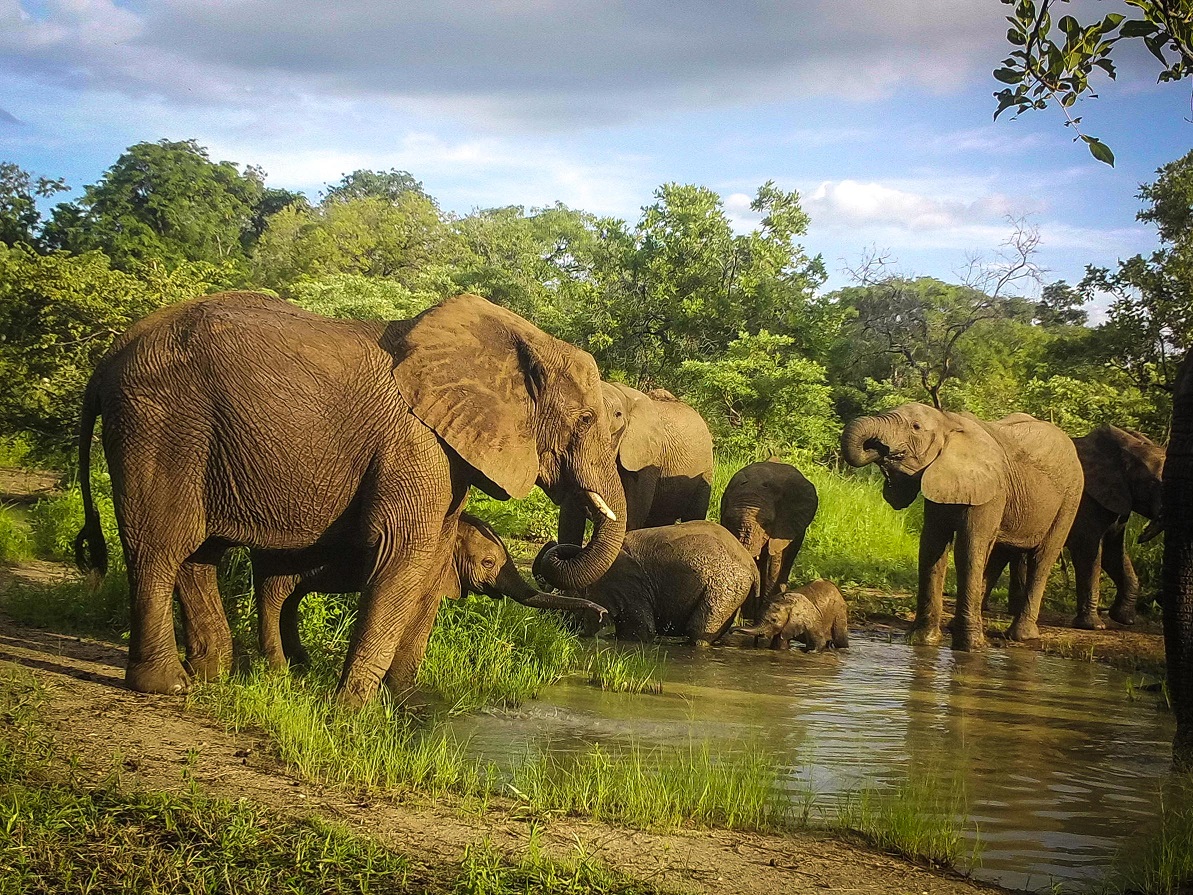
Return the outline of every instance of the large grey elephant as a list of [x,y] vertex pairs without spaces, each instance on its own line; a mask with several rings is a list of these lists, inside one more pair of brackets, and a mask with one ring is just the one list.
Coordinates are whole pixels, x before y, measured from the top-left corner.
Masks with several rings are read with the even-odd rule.
[[[265,551],[251,551],[255,597],[258,611],[258,631],[261,650],[271,667],[304,666],[310,659],[301,641],[299,629],[299,609],[304,596],[313,592],[345,594],[359,592],[365,583],[366,557],[344,553],[331,559],[327,565],[298,575],[287,573],[285,559]],[[443,596],[455,598],[467,593],[484,594],[494,599],[508,597],[526,606],[543,609],[605,612],[602,608],[588,601],[559,594],[546,594],[529,585],[519,572],[499,535],[485,521],[463,512],[459,519],[449,575],[443,581]]]
[[[617,454],[618,470],[626,501],[626,529],[632,530],[706,518],[710,500],[714,462],[711,436],[706,423],[697,411],[665,390],[657,389],[645,394],[624,384],[603,382],[602,389],[610,421],[612,442]],[[589,506],[572,495],[560,501],[559,542],[575,544],[582,543]]]
[[[727,632],[741,604],[759,592],[758,570],[743,546],[723,527],[706,519],[628,532],[618,556],[608,571],[594,583],[574,589],[575,594],[603,606],[614,623],[618,639],[649,641],[660,635],[686,636],[691,643],[706,644],[716,641]],[[547,543],[535,561],[536,572],[543,559],[578,549],[572,545]]]
[[1038,638],[1037,617],[1048,573],[1063,547],[1082,496],[1083,472],[1072,440],[1058,427],[1025,414],[1014,414],[992,423],[969,415],[945,412],[914,402],[879,415],[854,419],[841,436],[843,456],[853,467],[877,463],[884,476],[883,496],[894,509],[906,509],[922,491],[926,503],[920,543],[916,618],[911,633],[915,640],[939,642],[943,589],[950,544],[954,545],[957,580],[956,615],[952,625],[953,648],[965,650],[981,648],[986,643],[981,613],[987,564],[995,548],[1024,554],[1026,575],[1024,597],[1006,635],[1014,641]]
[[788,580],[794,560],[802,546],[806,531],[816,514],[818,499],[815,486],[795,467],[772,456],[768,461],[751,463],[736,472],[727,485],[720,502],[720,521],[746,548],[757,561],[761,579],[761,595],[758,604],[750,600],[743,608],[743,614],[749,619],[757,619],[761,610]]
[[107,552],[88,483],[92,430],[99,415],[131,590],[131,632],[126,680],[135,691],[171,693],[185,690],[189,681],[176,653],[171,606],[176,582],[188,624],[188,662],[195,673],[216,675],[230,663],[230,635],[214,586],[214,562],[232,544],[285,555],[291,574],[317,569],[339,554],[362,555],[368,572],[337,696],[355,706],[373,697],[382,678],[397,691],[412,687],[450,567],[457,522],[472,484],[498,499],[525,496],[536,483],[547,489],[569,489],[593,504],[597,521],[590,543],[573,556],[547,558],[539,571],[560,590],[587,586],[600,576],[618,555],[624,533],[624,507],[596,365],[590,355],[548,335],[513,313],[474,295],[450,298],[409,321],[382,323],[329,319],[263,294],[225,293],[180,303],[151,314],[120,337],[92,376],[84,400],[79,459],[86,519],[75,549],[84,564],[103,570]]
[[[1099,616],[1099,589],[1103,566],[1115,586],[1117,595],[1108,615],[1115,621],[1125,625],[1133,624],[1140,585],[1125,546],[1126,525],[1133,511],[1151,521],[1139,538],[1142,544],[1161,532],[1161,477],[1166,450],[1141,434],[1106,425],[1073,440],[1084,472],[1084,493],[1066,542],[1076,574],[1077,612],[1072,624],[1075,628],[1093,630],[1105,627]],[[1011,563],[1010,607],[1013,612],[1022,599],[1025,571],[1014,555],[1007,551],[995,551],[987,576],[987,595],[996,583],[1005,565]]]

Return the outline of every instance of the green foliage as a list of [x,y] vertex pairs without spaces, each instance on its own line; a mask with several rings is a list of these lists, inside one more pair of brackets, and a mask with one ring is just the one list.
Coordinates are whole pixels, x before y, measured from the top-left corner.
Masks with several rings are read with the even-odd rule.
[[0,563],[13,563],[29,559],[32,555],[32,541],[25,526],[10,507],[0,505]]
[[1158,822],[1144,834],[1142,843],[1124,851],[1117,860],[1114,875],[1121,890],[1142,895],[1177,895],[1188,891],[1193,884],[1193,850],[1189,847],[1193,839],[1193,782],[1178,778],[1161,787],[1157,797],[1160,809]]
[[65,182],[60,179],[36,178],[17,165],[9,162],[0,162],[0,242],[7,246],[24,245],[36,248],[40,243],[40,228],[41,216],[36,202],[40,198],[48,198],[57,192],[67,190]]
[[603,690],[615,692],[644,693],[658,694],[664,692],[660,673],[666,658],[658,647],[635,646],[630,648],[610,645],[599,647],[588,656],[587,671],[590,683]]
[[513,863],[487,841],[466,847],[459,874],[452,895],[527,895],[531,893],[547,893],[565,895],[650,895],[660,891],[650,884],[628,878],[619,873],[611,871],[587,854],[578,844],[573,858],[561,860],[550,858],[541,849],[536,828],[532,827],[531,838],[526,851]]
[[824,367],[793,352],[795,339],[762,331],[753,336],[743,333],[727,346],[723,358],[709,361],[685,360],[681,370],[688,389],[685,397],[702,412],[720,450],[730,453],[743,453],[753,450],[776,452],[798,449],[819,457],[835,448],[841,429],[834,413]]
[[963,794],[960,785],[942,780],[937,772],[922,772],[890,789],[867,787],[844,796],[836,812],[837,823],[844,829],[859,832],[879,848],[942,866],[955,866],[964,856],[961,818],[965,815]]
[[1083,96],[1097,96],[1090,82],[1096,68],[1112,80],[1116,75],[1114,56],[1119,40],[1140,40],[1161,65],[1159,82],[1180,80],[1193,74],[1193,14],[1185,0],[1123,0],[1121,9],[1085,25],[1067,14],[1054,25],[1048,0],[1001,0],[1014,8],[1006,40],[1015,48],[993,74],[997,81],[1011,85],[993,94],[999,103],[994,117],[1011,108],[1018,114],[1056,102],[1065,110],[1066,126],[1072,126],[1096,160],[1113,166],[1115,156],[1101,140],[1080,132],[1081,117],[1073,117],[1068,110]]
[[103,253],[39,255],[24,247],[0,249],[0,381],[7,383],[0,393],[0,433],[11,435],[23,432],[36,456],[63,459],[73,453],[82,395],[89,376],[113,339],[140,318],[162,306],[212,290],[216,276],[214,268],[206,264],[182,264],[169,271],[157,266],[136,277],[115,269]]
[[413,317],[436,301],[436,297],[424,293],[415,294],[397,280],[367,277],[359,274],[330,274],[316,279],[304,277],[289,286],[288,295],[297,304],[309,310],[329,317],[382,320],[398,320]]
[[187,262],[205,262],[223,270],[222,282],[230,286],[242,280],[258,207],[265,196],[263,171],[248,166],[243,173],[233,162],[211,162],[206,150],[193,140],[174,142],[163,139],[155,143],[143,142],[130,147],[96,184],[88,186],[76,205],[59,205],[45,231],[50,246],[75,252],[102,251],[119,271],[136,271],[163,265],[171,269]]

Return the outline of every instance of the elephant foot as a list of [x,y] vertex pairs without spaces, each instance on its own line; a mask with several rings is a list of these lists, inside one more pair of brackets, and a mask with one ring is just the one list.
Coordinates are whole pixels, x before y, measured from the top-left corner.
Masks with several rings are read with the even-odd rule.
[[232,657],[230,653],[212,651],[204,654],[187,657],[184,667],[193,679],[201,681],[212,681],[228,675],[232,669]]
[[943,636],[938,623],[921,623],[917,621],[912,626],[908,633],[908,642],[914,644],[920,644],[935,645],[941,642]]
[[1126,626],[1130,626],[1134,624],[1136,620],[1136,614],[1134,608],[1127,609],[1116,604],[1112,606],[1109,612],[1109,617],[1117,623]]
[[189,679],[181,663],[175,658],[173,663],[166,661],[130,663],[126,670],[126,685],[133,691],[149,694],[182,695],[189,691]]
[[1078,614],[1073,621],[1070,626],[1080,630],[1101,630],[1105,628],[1105,624],[1101,620],[1096,614]]
[[952,634],[952,650],[968,652],[984,650],[987,646],[985,635],[979,630],[973,630],[964,626],[954,624]]
[[1008,640],[1019,642],[1031,641],[1040,639],[1040,633],[1036,622],[1020,619],[1016,619],[1007,630],[1006,636]]

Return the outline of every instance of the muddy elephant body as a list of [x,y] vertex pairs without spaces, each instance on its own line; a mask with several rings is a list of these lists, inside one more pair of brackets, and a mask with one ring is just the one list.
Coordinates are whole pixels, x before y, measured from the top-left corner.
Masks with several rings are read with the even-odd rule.
[[[272,667],[304,666],[310,660],[299,634],[299,608],[304,597],[311,592],[343,594],[359,592],[366,582],[365,556],[342,554],[319,567],[294,573],[288,556],[267,551],[251,551],[260,650]],[[536,608],[576,611],[603,611],[592,603],[559,594],[544,594],[528,584],[518,571],[502,540],[485,521],[464,512],[459,519],[450,573],[443,583],[443,596],[455,598],[467,593],[484,594],[494,599],[510,598],[522,604]]]
[[843,649],[848,647],[848,611],[843,597],[836,585],[825,579],[817,580],[793,589],[782,587],[771,599],[755,626],[735,629],[741,633],[768,639],[771,649],[789,649],[791,640],[797,640],[805,645],[806,651],[818,651],[831,647]]
[[381,323],[327,319],[275,298],[252,293],[225,293],[170,306],[133,325],[97,367],[86,392],[79,452],[86,518],[75,548],[80,560],[102,568],[106,554],[88,480],[92,429],[97,415],[104,419],[102,434],[130,586],[132,610],[127,684],[143,692],[179,692],[187,687],[187,675],[176,655],[171,606],[176,580],[188,625],[188,647],[207,652],[187,659],[205,674],[218,673],[230,662],[230,634],[214,588],[214,563],[227,547],[236,545],[287,554],[292,569],[315,569],[339,554],[359,557],[368,572],[338,694],[342,702],[357,705],[372,697],[383,677],[395,690],[412,687],[450,565],[458,518],[472,484],[498,498],[525,496],[535,484],[576,489],[602,508],[591,543],[575,556],[549,563],[541,573],[555,587],[589,584],[613,562],[622,541],[624,509],[596,367],[590,356],[549,336],[517,316],[474,295],[449,299],[409,321]]
[[[618,471],[626,501],[626,530],[706,519],[709,505],[714,464],[712,440],[706,423],[696,410],[664,390],[658,389],[644,393],[623,384],[602,382],[602,389],[610,421],[612,443],[617,455]],[[589,507],[573,497],[560,502],[559,543],[581,543]]]
[[1022,557],[1023,595],[1007,634],[1012,641],[1038,638],[1037,617],[1048,574],[1063,547],[1079,505],[1083,487],[1082,467],[1071,439],[1057,427],[1025,414],[1014,414],[992,423],[971,416],[945,412],[920,404],[905,404],[887,413],[853,420],[842,435],[843,456],[854,467],[876,462],[884,476],[883,496],[894,509],[906,509],[921,492],[926,500],[919,552],[919,579],[913,639],[938,642],[949,549],[953,544],[958,585],[952,640],[954,649],[976,649],[985,645],[981,608],[986,588],[987,563],[993,556]]
[[769,460],[750,464],[735,472],[727,485],[720,502],[720,521],[743,545],[756,560],[761,578],[761,599],[743,606],[743,614],[749,619],[757,619],[761,611],[787,581],[793,564],[803,543],[806,531],[816,514],[818,502],[815,486],[795,467],[772,456]]
[[[713,643],[727,632],[740,605],[759,591],[758,574],[752,558],[728,531],[716,523],[700,520],[627,532],[620,554],[606,573],[592,585],[575,590],[575,594],[604,607],[615,626],[618,639],[649,641],[660,635],[683,636],[693,643]],[[539,558],[557,549],[548,544]]]

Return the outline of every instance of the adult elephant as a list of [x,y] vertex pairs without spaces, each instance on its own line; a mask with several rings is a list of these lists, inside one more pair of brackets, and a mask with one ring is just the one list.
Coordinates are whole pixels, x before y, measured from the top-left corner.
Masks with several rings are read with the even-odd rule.
[[534,485],[581,494],[599,510],[592,540],[573,557],[552,557],[541,572],[558,589],[582,588],[600,576],[616,558],[624,533],[624,500],[609,442],[609,425],[593,358],[482,298],[466,295],[446,300],[409,321],[379,323],[328,319],[266,295],[225,292],[160,310],[131,327],[96,368],[85,395],[79,454],[86,517],[75,552],[102,570],[106,550],[88,482],[92,428],[99,414],[130,585],[131,631],[126,681],[135,691],[171,693],[186,689],[188,679],[176,653],[171,608],[176,579],[187,619],[206,655],[203,672],[221,671],[229,660],[226,619],[213,596],[214,562],[229,545],[290,552],[297,566],[314,569],[343,552],[358,551],[369,570],[337,697],[355,706],[371,698],[382,678],[398,691],[411,687],[429,635],[455,543],[457,520],[472,484],[496,498],[524,497]]
[[[605,608],[614,624],[618,639],[649,641],[660,635],[686,636],[690,642],[704,646],[719,639],[728,631],[740,605],[759,593],[758,571],[746,550],[725,528],[711,521],[700,520],[627,532],[621,552],[608,571],[590,586],[575,589],[576,594]],[[579,549],[572,545],[548,543],[535,560],[535,571],[544,560]]]
[[720,502],[720,522],[741,542],[757,563],[761,581],[760,598],[743,606],[743,613],[747,618],[758,619],[761,610],[788,580],[792,566],[818,508],[816,487],[795,467],[772,456],[769,460],[749,464],[736,472],[727,485]]
[[[646,394],[623,384],[602,382],[602,390],[610,421],[611,441],[617,457],[618,473],[626,498],[626,531],[706,518],[710,500],[714,460],[711,436],[706,423],[697,411],[665,390],[657,389]],[[558,536],[561,543],[580,544],[583,537],[590,506],[572,494],[560,500]]]
[[1037,617],[1049,570],[1061,551],[1082,497],[1083,473],[1073,442],[1057,427],[1025,414],[1014,414],[996,422],[984,422],[972,416],[946,412],[914,402],[888,412],[851,421],[842,435],[843,456],[855,468],[876,462],[884,476],[883,496],[894,509],[906,509],[922,491],[925,503],[919,554],[919,580],[913,638],[927,642],[939,642],[943,590],[949,547],[954,542],[957,582],[956,615],[952,625],[953,649],[970,650],[985,646],[981,610],[987,562],[995,548],[1022,553],[1026,563],[1026,592],[1006,636],[1015,641],[1038,638]]
[[1163,620],[1166,654],[1168,690],[1177,724],[1173,747],[1175,765],[1182,770],[1193,770],[1193,353],[1189,353],[1182,365],[1174,388],[1172,426],[1162,478],[1163,525],[1165,533],[1162,579],[1163,591]]
[[[313,592],[346,594],[359,592],[365,584],[366,558],[348,553],[337,556],[318,569],[293,572],[288,554],[254,550],[251,555],[261,651],[271,666],[277,668],[307,665],[309,657],[301,641],[299,629],[299,609],[304,596]],[[588,601],[559,594],[544,594],[525,581],[496,532],[485,521],[463,512],[459,518],[449,575],[442,582],[442,595],[453,598],[469,593],[485,594],[493,599],[509,598],[523,605],[541,609],[603,612],[602,608]]]

